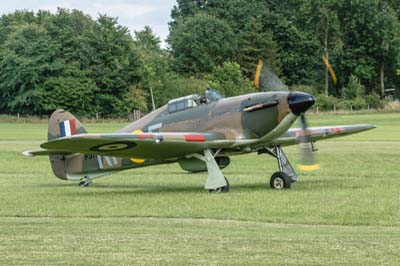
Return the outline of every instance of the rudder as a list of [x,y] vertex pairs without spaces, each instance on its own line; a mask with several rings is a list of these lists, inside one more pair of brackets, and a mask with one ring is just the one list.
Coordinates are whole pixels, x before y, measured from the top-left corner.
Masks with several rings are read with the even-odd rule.
[[[86,129],[83,126],[79,120],[69,112],[62,109],[59,109],[53,112],[49,120],[48,127],[48,140],[58,139],[57,138],[69,136],[77,134],[83,134],[87,133]],[[58,154],[49,155],[51,165],[54,175],[61,179],[67,180],[67,169],[66,165],[67,161],[66,156],[68,155]]]
[[48,141],[58,138],[78,134],[83,134],[87,133],[86,129],[83,126],[79,120],[69,112],[62,109],[57,109],[59,110],[54,111],[51,116],[49,120],[48,127]]

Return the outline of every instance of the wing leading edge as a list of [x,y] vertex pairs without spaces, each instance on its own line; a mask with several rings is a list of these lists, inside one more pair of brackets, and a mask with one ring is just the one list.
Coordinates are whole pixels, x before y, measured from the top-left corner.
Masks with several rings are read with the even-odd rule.
[[41,150],[23,152],[25,155],[29,156],[55,154],[68,154],[79,153],[131,158],[131,157],[147,159],[162,159],[182,157],[188,154],[205,151],[205,149],[230,147],[233,143],[233,140],[227,140],[223,134],[217,133],[141,133],[137,134],[125,133],[113,133],[109,134],[81,134],[55,139],[45,143],[41,144]]
[[[307,129],[307,134],[309,134],[312,141],[314,141],[345,136],[369,130],[376,128],[377,127],[373,125],[369,125],[349,125],[339,126],[317,127],[312,127]],[[280,137],[276,139],[273,143],[277,145],[283,145],[281,146],[289,145],[293,145],[297,143],[298,138],[303,131],[299,128],[290,129]]]

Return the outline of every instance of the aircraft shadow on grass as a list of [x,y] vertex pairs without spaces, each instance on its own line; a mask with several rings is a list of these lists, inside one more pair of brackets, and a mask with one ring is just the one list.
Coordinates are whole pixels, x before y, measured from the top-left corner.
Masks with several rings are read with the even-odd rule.
[[[120,195],[125,194],[137,195],[144,194],[170,194],[168,193],[184,194],[201,193],[198,185],[184,185],[178,184],[174,185],[156,184],[121,184],[103,183],[99,182],[93,185],[93,190],[87,190],[91,193],[80,193],[80,196],[90,196],[114,194]],[[322,189],[326,190],[355,189],[359,189],[361,186],[347,186],[345,181],[339,180],[304,180],[301,185],[297,186],[295,191],[307,191],[314,190],[318,191]],[[245,184],[235,184],[235,189],[231,192],[235,193],[250,191],[266,191],[266,182],[255,182],[257,183]],[[62,187],[66,188],[71,187],[75,187],[73,184],[67,183],[61,184],[48,184],[40,187],[59,188],[57,187]],[[76,191],[71,191],[72,195],[76,195]]]

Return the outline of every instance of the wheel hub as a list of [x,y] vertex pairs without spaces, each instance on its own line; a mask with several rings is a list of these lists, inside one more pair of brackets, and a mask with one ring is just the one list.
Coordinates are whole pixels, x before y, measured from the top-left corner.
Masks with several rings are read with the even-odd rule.
[[280,178],[275,178],[274,183],[274,187],[277,189],[283,189],[284,185],[284,181]]

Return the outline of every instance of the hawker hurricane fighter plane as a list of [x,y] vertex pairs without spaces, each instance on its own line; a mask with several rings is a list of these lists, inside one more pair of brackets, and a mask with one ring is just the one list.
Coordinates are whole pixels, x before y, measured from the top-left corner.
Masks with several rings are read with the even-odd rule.
[[[371,125],[356,125],[307,128],[304,114],[316,101],[312,95],[300,92],[290,92],[281,87],[278,91],[259,92],[228,98],[223,98],[213,90],[207,90],[203,97],[195,94],[172,100],[165,105],[114,133],[100,134],[89,134],[78,120],[67,111],[57,110],[50,116],[48,127],[48,141],[40,145],[41,149],[23,152],[26,156],[49,155],[53,172],[60,179],[80,181],[80,186],[88,186],[93,179],[126,169],[176,162],[186,171],[194,172],[207,171],[208,175],[205,184],[205,189],[211,192],[229,192],[229,184],[221,170],[229,165],[231,156],[254,152],[271,155],[277,159],[279,171],[273,174],[270,180],[271,189],[290,188],[291,183],[298,181],[298,176],[282,150],[282,146],[299,144],[302,156],[302,164],[299,168],[312,169],[319,167],[314,162],[312,157],[313,147],[312,143],[316,141],[355,133],[375,128]],[[299,116],[302,128],[290,128]],[[258,83],[262,81],[258,69]]]

